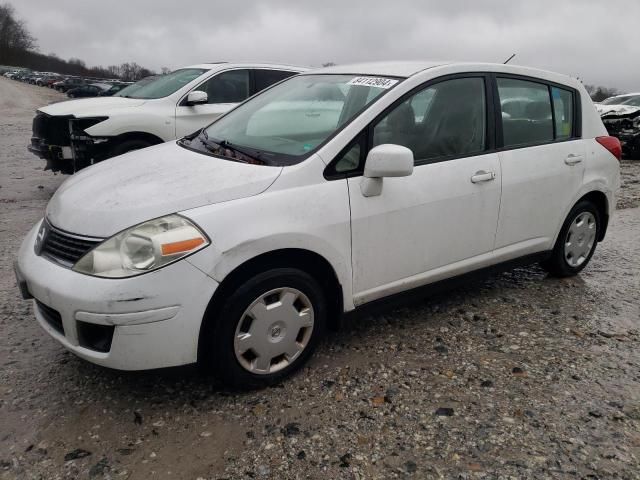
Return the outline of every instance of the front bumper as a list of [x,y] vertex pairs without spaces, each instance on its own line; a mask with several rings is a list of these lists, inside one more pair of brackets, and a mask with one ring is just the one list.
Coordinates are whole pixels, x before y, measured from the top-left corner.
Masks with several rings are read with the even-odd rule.
[[27,147],[29,151],[47,162],[45,169],[70,174],[109,157],[111,146],[111,138],[107,137],[99,138],[88,135],[83,129],[100,122],[90,123],[97,118],[83,118],[77,119],[72,116],[51,116],[39,111],[34,118],[32,128],[32,135],[30,143]]
[[28,294],[33,296],[35,316],[43,329],[70,351],[93,363],[120,370],[143,370],[188,364],[197,361],[198,340],[201,323],[207,306],[218,284],[188,262],[180,261],[150,273],[126,279],[109,279],[92,277],[72,271],[35,254],[33,246],[38,229],[36,225],[25,238],[19,252],[17,266],[18,276],[25,280]]

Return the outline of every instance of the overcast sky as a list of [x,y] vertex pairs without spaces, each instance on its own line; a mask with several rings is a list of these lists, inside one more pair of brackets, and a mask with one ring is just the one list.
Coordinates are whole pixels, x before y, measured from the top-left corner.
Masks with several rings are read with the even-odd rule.
[[207,61],[267,61],[316,66],[326,62],[347,63],[374,60],[403,59],[438,59],[501,62],[515,52],[514,63],[552,70],[579,77],[587,83],[640,91],[640,42],[639,38],[640,0],[366,0],[229,0],[191,0],[176,1],[154,0],[4,0],[13,3],[19,17],[24,19],[43,53],[55,53],[64,58],[75,57],[83,59],[89,65],[107,65],[133,61],[156,70],[164,66],[172,68]]

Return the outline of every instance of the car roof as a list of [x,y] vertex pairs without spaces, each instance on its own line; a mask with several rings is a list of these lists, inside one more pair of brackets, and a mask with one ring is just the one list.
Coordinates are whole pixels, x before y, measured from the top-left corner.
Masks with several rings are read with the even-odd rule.
[[375,75],[387,76],[408,77],[427,69],[448,64],[452,62],[438,61],[384,61],[382,62],[372,62],[330,66],[317,69],[308,73],[337,74],[352,74]]
[[448,66],[447,70],[459,72],[470,71],[482,72],[482,71],[524,75],[570,85],[576,85],[576,80],[568,76],[540,69],[516,65],[507,65],[500,63],[481,63],[426,60],[422,61],[390,61],[331,66],[310,71],[302,74],[342,74],[375,75],[407,78],[429,69]]
[[256,68],[279,69],[283,70],[301,72],[309,70],[309,68],[299,66],[283,64],[259,63],[238,63],[216,62],[206,63],[191,65],[179,68],[198,68],[210,70],[225,70],[235,68]]
[[608,98],[620,98],[627,97],[640,96],[640,93],[626,93],[628,94],[623,94],[615,95]]

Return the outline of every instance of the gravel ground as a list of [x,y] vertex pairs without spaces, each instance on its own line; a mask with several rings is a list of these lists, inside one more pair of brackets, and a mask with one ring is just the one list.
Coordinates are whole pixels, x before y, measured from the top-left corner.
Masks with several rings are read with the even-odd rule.
[[68,353],[36,325],[30,303],[20,300],[10,265],[26,230],[41,217],[47,200],[64,178],[41,170],[43,162],[26,151],[34,107],[64,98],[50,90],[0,79],[0,366],[0,478],[249,479],[339,478],[576,479],[640,479],[640,450],[640,162],[623,161],[623,188],[610,230],[588,268],[578,277],[563,280],[548,278],[535,266],[484,279],[445,294],[350,318],[343,331],[328,337],[308,366],[290,380],[274,388],[243,394],[226,391],[191,367],[143,373],[121,373],[91,365]]

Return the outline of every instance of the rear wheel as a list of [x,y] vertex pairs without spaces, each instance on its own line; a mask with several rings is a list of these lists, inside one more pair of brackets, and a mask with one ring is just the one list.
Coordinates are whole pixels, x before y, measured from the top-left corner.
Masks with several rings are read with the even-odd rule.
[[552,275],[563,277],[575,275],[585,268],[594,253],[601,226],[600,213],[593,203],[583,200],[573,207],[563,225],[550,258],[541,264]]
[[281,268],[267,271],[248,280],[223,301],[220,309],[203,329],[201,343],[204,347],[204,361],[225,384],[235,388],[246,389],[263,387],[277,383],[300,368],[313,353],[324,331],[327,313],[325,295],[319,284],[308,273],[292,268]]

